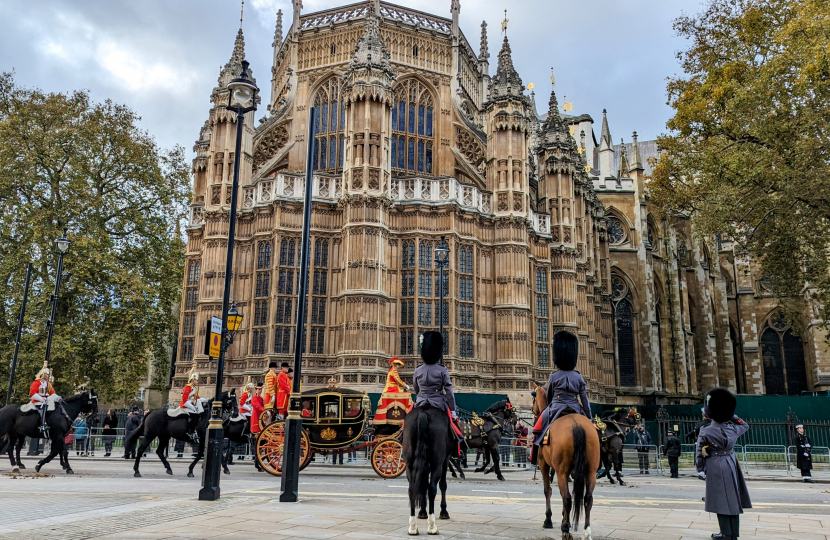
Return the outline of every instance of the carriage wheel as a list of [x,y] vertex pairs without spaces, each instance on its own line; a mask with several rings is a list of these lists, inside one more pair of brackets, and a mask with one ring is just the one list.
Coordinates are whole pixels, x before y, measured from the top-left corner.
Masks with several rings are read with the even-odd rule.
[[[280,476],[282,472],[281,470],[284,450],[285,438],[285,422],[276,422],[267,426],[260,434],[256,443],[256,459],[264,470],[270,474]],[[312,453],[310,449],[309,440],[305,430],[302,430],[300,444],[300,471],[307,465],[311,458]]]
[[372,450],[371,459],[372,468],[381,477],[389,479],[398,478],[406,469],[406,464],[402,458],[402,444],[393,438],[390,438],[377,443]]
[[272,407],[271,409],[264,409],[260,415],[258,421],[259,426],[261,431],[271,424],[276,415],[275,411]]

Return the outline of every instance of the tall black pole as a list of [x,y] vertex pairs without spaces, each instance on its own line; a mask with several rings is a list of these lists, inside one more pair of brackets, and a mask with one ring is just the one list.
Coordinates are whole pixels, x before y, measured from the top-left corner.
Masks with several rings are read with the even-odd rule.
[[244,112],[240,110],[237,113],[237,124],[234,159],[234,166],[231,193],[231,200],[226,261],[222,307],[222,333],[220,341],[221,345],[217,365],[215,392],[207,434],[207,449],[204,468],[202,488],[199,492],[199,500],[218,500],[220,496],[220,469],[223,440],[222,417],[221,419],[222,405],[220,398],[223,387],[224,365],[225,357],[228,346],[228,333],[227,322],[230,300],[237,207],[240,164],[243,158],[241,149],[244,123]]
[[[48,363],[50,359],[52,338],[55,324],[57,304],[62,274],[62,263],[64,255],[64,251],[59,253],[59,259],[54,292],[52,296],[52,302],[50,319],[47,321],[48,333],[45,357],[45,361]],[[66,231],[64,231],[64,238],[66,234]]]
[[24,322],[32,269],[32,265],[30,262],[27,266],[27,272],[23,298],[21,307],[13,357],[10,370],[10,374],[9,385],[6,400],[6,405],[10,404],[13,391],[15,374],[19,348]]
[[313,183],[312,159],[315,151],[315,125],[317,113],[316,108],[312,107],[309,114],[309,122],[307,140],[303,225],[301,244],[301,267],[299,277],[297,316],[294,345],[294,376],[286,425],[286,440],[282,473],[280,502],[297,502],[300,452],[300,444],[302,425],[300,397],[302,358],[305,330],[305,302],[307,291],[310,242],[310,229]]
[[[442,343],[444,340],[443,324],[444,302],[444,270],[445,262],[438,262],[439,270],[439,287],[440,291],[439,296],[439,333],[442,338]],[[440,365],[444,365],[443,354],[443,349],[439,359]],[[449,346],[445,342],[444,346]]]

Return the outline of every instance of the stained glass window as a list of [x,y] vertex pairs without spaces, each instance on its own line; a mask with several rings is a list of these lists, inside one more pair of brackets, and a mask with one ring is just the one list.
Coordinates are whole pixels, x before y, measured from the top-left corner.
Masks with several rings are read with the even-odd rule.
[[621,221],[618,218],[613,217],[609,218],[608,230],[609,238],[612,244],[620,244],[624,242],[626,237],[623,225]]
[[318,116],[315,125],[315,151],[313,157],[313,166],[314,170],[337,173],[342,171],[343,163],[343,133],[345,121],[345,109],[342,102],[342,78],[332,77],[317,89],[314,100],[314,106],[318,111]]
[[418,173],[433,175],[433,165],[434,131],[433,124],[434,118],[433,99],[426,87],[416,79],[410,78],[399,83],[395,89],[397,106],[392,115],[393,145],[391,162],[394,176],[400,176]]

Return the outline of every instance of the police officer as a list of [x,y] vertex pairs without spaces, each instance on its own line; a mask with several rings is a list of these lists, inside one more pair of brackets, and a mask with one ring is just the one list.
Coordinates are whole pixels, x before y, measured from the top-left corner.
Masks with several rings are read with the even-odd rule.
[[664,451],[664,453],[668,460],[670,466],[671,478],[679,478],[678,469],[678,464],[681,453],[681,444],[679,440],[672,429],[668,431]]
[[796,433],[795,444],[797,452],[797,467],[800,469],[803,482],[808,483],[814,483],[811,477],[812,461],[812,446],[809,437],[804,433],[804,425],[800,424],[796,426],[797,435]]

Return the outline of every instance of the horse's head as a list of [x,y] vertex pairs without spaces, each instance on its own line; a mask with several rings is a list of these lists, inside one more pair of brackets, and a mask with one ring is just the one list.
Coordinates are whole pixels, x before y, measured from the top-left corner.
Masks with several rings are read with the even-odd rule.
[[534,390],[531,394],[534,398],[532,409],[532,414],[536,419],[547,406],[547,398],[545,388],[537,385]]
[[95,415],[98,413],[98,397],[95,391],[91,389],[82,393],[82,398],[83,402],[81,412],[88,414]]
[[238,403],[236,399],[235,393],[235,389],[228,392],[224,392],[221,394],[222,410],[223,414],[228,413],[235,415],[238,413]]
[[630,425],[635,425],[641,421],[641,415],[635,407],[630,408],[626,417],[626,423]]

